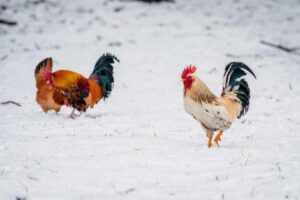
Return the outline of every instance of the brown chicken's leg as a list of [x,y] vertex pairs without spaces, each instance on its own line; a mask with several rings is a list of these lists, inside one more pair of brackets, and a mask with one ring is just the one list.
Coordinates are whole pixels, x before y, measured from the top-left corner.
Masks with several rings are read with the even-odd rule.
[[222,131],[221,129],[215,138],[214,141],[217,145],[219,148],[219,141],[221,141],[221,137],[223,133],[223,129]]
[[81,116],[82,112],[79,113],[81,114],[76,114],[75,111],[77,109],[74,108],[69,116],[70,118],[75,119],[77,117]]

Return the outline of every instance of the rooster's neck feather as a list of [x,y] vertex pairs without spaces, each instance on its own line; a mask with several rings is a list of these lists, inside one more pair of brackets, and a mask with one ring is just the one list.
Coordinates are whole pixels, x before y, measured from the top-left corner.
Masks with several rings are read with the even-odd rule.
[[184,92],[185,96],[189,96],[191,98],[196,102],[201,103],[211,103],[209,104],[216,102],[216,96],[213,94],[202,80],[196,77],[194,77],[194,81],[193,82],[192,87]]

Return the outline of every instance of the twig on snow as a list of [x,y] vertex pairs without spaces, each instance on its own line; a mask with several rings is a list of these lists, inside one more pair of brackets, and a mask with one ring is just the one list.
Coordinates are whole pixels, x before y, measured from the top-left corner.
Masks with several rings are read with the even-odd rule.
[[133,188],[130,188],[124,191],[117,191],[114,185],[112,185],[113,190],[118,193],[118,194],[124,196],[122,195],[126,195],[130,193],[135,191],[137,189]]
[[170,2],[174,3],[176,1],[172,0],[136,0],[139,1],[147,3],[157,3],[166,2]]
[[16,200],[26,200],[26,198],[24,197],[20,197],[18,196],[17,195]]
[[23,106],[21,104],[11,100],[8,101],[2,102],[1,101],[1,105],[12,104],[13,104],[20,107]]
[[46,0],[38,0],[31,2],[35,5],[41,4],[42,3],[46,3]]
[[1,61],[5,60],[8,56],[6,55],[2,56],[0,59]]
[[13,26],[17,25],[17,22],[16,21],[12,21],[1,19],[0,20],[0,24],[8,25],[9,26]]
[[294,53],[298,55],[300,55],[297,51],[299,50],[299,47],[290,48],[279,44],[276,44],[262,40],[261,41],[260,40],[261,44],[275,48],[276,48],[280,50],[284,51],[288,53]]
[[230,53],[226,53],[225,56],[230,58],[237,59],[241,58],[241,56],[232,54]]
[[276,163],[275,163],[279,172],[281,172],[281,169],[278,162]]

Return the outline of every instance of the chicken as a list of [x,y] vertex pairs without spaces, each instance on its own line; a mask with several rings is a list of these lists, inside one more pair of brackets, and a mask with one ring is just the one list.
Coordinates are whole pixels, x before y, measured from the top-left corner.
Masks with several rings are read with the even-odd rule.
[[81,113],[86,111],[87,108],[92,108],[99,100],[108,98],[112,90],[114,81],[112,64],[116,61],[120,62],[116,57],[110,54],[105,54],[99,58],[95,65],[94,69],[89,78],[85,78],[82,74],[67,70],[60,70],[53,72],[52,69],[53,63],[52,58],[46,58],[38,64],[35,70],[36,87],[37,89],[36,100],[46,114],[50,110],[54,110],[57,114],[63,105],[74,107],[70,115],[71,119],[76,117],[75,110],[77,110]]
[[247,81],[242,77],[246,75],[246,72],[250,72],[256,79],[256,77],[252,70],[245,64],[238,62],[231,62],[226,66],[223,78],[223,85],[222,92],[220,97],[214,95],[209,89],[204,82],[195,75],[196,67],[191,65],[185,68],[182,73],[182,77],[184,98],[184,105],[185,111],[201,124],[208,138],[208,147],[212,147],[212,141],[215,130],[219,132],[214,139],[214,141],[218,147],[222,135],[225,130],[229,129],[234,120],[240,118],[245,115],[249,108],[250,90]]

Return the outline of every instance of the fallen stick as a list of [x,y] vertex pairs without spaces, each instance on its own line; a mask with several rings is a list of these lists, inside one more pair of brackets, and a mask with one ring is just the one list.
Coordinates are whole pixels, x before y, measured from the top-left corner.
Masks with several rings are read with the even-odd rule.
[[288,53],[295,53],[297,52],[299,48],[292,48],[286,47],[282,45],[278,44],[276,44],[269,42],[261,40],[261,43],[268,46],[279,49]]
[[10,101],[1,102],[1,105],[12,104],[16,105],[17,106],[21,107],[21,104],[18,103],[14,101],[8,100]]
[[15,21],[11,21],[0,19],[0,24],[8,25],[9,26],[13,26],[17,25],[17,22]]
[[155,3],[168,2],[172,2],[173,4],[174,0],[136,0],[138,1],[148,3]]

